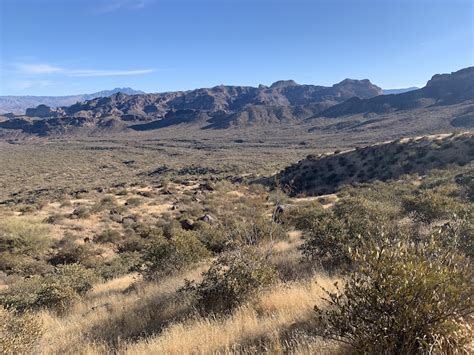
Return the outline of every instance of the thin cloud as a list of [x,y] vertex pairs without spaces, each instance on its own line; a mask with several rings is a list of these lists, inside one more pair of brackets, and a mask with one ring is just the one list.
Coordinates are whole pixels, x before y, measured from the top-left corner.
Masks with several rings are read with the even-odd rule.
[[152,69],[144,69],[140,70],[125,70],[117,71],[95,70],[84,70],[72,71],[67,74],[75,77],[94,77],[117,76],[121,76],[138,75],[149,74],[155,71]]
[[146,4],[150,2],[150,0],[110,0],[104,2],[93,10],[97,14],[104,14],[113,12],[124,9],[131,10],[139,10],[145,8]]
[[25,75],[49,75],[56,74],[74,77],[96,77],[119,76],[144,75],[154,72],[154,69],[143,69],[121,70],[105,70],[83,69],[70,69],[46,63],[37,63],[35,64],[17,64],[15,65],[17,73]]
[[17,64],[16,67],[19,72],[25,74],[49,74],[60,73],[64,71],[64,68],[48,64]]
[[54,82],[47,80],[17,80],[12,83],[12,86],[17,90],[24,90],[32,88],[39,87],[40,88],[54,85]]

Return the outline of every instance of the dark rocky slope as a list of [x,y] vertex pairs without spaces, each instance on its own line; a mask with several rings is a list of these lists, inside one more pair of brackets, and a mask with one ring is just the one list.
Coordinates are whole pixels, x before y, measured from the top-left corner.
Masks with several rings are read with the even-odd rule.
[[308,157],[293,165],[288,167],[276,176],[276,181],[293,195],[319,195],[333,193],[345,185],[370,182],[377,180],[384,181],[392,179],[396,179],[405,174],[426,174],[429,170],[443,168],[451,164],[463,165],[474,161],[474,133],[469,133],[430,136],[408,139],[402,139],[392,142],[374,145],[349,151]]

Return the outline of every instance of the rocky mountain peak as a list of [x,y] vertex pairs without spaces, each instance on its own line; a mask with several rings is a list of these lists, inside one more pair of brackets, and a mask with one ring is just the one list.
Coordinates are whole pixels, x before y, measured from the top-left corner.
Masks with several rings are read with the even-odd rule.
[[279,88],[293,86],[298,86],[300,85],[293,80],[280,80],[278,81],[277,81],[272,84],[271,84],[270,88]]

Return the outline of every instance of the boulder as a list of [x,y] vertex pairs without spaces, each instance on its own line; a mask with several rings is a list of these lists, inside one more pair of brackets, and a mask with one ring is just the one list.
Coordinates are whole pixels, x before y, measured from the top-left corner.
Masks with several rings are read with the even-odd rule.
[[192,230],[194,227],[194,221],[191,219],[187,218],[185,219],[180,221],[181,227],[185,230]]
[[206,214],[199,218],[199,220],[207,223],[212,224],[216,222],[217,222],[216,218],[209,214]]

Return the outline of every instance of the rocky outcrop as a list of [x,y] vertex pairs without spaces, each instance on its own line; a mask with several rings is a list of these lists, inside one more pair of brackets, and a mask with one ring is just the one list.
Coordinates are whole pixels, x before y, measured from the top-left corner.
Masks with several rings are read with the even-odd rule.
[[468,100],[474,100],[474,67],[469,67],[450,74],[434,75],[424,88],[394,95],[385,95],[364,99],[357,95],[355,95],[350,99],[340,104],[333,106],[322,112],[319,116],[335,118],[336,117],[365,113],[382,113],[426,107],[437,105],[439,106],[456,104]]
[[43,105],[40,105],[35,108],[28,108],[26,111],[26,116],[30,117],[47,118],[57,117],[64,114],[64,111],[60,109],[53,109],[48,106],[41,104]]

